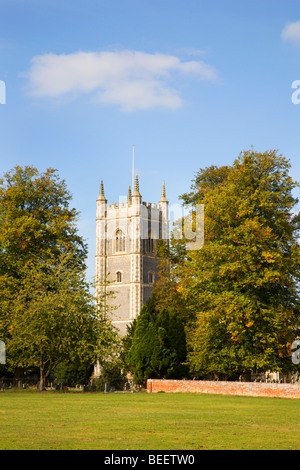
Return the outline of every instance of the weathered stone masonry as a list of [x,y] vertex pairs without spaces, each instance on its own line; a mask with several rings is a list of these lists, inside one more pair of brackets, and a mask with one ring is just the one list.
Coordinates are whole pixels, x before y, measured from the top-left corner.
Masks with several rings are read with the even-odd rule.
[[131,195],[131,187],[129,187],[127,201],[123,202],[108,204],[104,194],[104,186],[101,180],[100,192],[97,202],[96,235],[96,278],[100,285],[98,289],[99,294],[105,292],[106,288],[105,281],[111,281],[108,290],[113,290],[115,295],[108,299],[108,304],[114,308],[111,318],[113,323],[118,329],[121,335],[126,334],[126,326],[136,319],[145,301],[151,296],[154,284],[157,280],[158,268],[158,259],[155,253],[155,241],[161,239],[167,240],[169,235],[169,216],[168,202],[166,198],[165,185],[163,184],[161,197],[158,204],[143,202],[139,189],[138,177],[136,177],[134,191]]

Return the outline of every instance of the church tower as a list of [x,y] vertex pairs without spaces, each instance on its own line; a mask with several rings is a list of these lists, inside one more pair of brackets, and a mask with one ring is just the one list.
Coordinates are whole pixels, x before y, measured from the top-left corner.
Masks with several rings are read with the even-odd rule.
[[105,280],[109,281],[108,290],[114,291],[114,298],[108,298],[109,305],[114,307],[111,314],[113,323],[119,330],[121,335],[126,335],[128,325],[137,317],[143,304],[151,296],[154,284],[157,280],[158,268],[158,259],[155,253],[155,244],[158,239],[168,240],[169,234],[169,215],[168,202],[166,196],[165,184],[163,183],[161,197],[158,204],[154,204],[143,202],[140,192],[138,176],[136,176],[133,192],[129,186],[127,201],[123,202],[108,204],[104,194],[103,180],[100,185],[100,192],[97,202],[96,231],[96,279],[100,285],[100,292],[105,289]]

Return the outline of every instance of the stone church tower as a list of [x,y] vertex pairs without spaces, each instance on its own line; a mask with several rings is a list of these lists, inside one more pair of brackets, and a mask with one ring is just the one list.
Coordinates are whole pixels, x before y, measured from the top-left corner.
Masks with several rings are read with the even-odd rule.
[[158,204],[154,204],[143,202],[139,189],[139,181],[136,175],[134,193],[129,186],[127,201],[123,202],[108,204],[104,194],[103,182],[101,180],[100,192],[97,202],[96,233],[96,279],[100,285],[100,292],[105,290],[105,279],[109,280],[108,291],[114,291],[114,298],[108,298],[109,305],[113,306],[112,315],[113,324],[119,329],[121,335],[127,334],[127,327],[138,315],[142,306],[151,295],[153,286],[157,279],[158,260],[155,254],[155,241],[159,239],[169,239],[169,209],[165,191],[165,187],[163,183],[161,198]]

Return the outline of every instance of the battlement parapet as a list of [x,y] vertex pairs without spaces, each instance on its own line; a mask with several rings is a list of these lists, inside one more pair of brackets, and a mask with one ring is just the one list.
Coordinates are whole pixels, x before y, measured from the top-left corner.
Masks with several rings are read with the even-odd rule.
[[100,218],[112,219],[117,218],[117,219],[121,218],[138,216],[143,218],[147,218],[158,219],[163,211],[162,207],[159,204],[153,203],[142,202],[141,204],[135,204],[124,201],[126,202],[113,203],[109,204],[107,203],[103,204],[103,203],[98,206],[97,215],[97,219]]

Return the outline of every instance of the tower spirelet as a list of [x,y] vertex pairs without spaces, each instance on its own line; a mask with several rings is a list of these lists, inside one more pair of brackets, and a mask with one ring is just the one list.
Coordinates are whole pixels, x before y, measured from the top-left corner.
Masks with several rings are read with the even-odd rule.
[[165,186],[165,182],[163,182],[163,184],[161,196],[160,202],[167,202],[166,193]]
[[101,180],[100,188],[100,192],[98,200],[106,203],[107,201],[104,194],[104,189],[103,180]]
[[128,203],[132,203],[132,199],[131,186],[129,186],[128,193]]
[[135,197],[139,196],[137,197],[141,197],[141,195],[139,191],[139,184],[138,177],[136,174],[135,182],[135,186],[133,196]]

